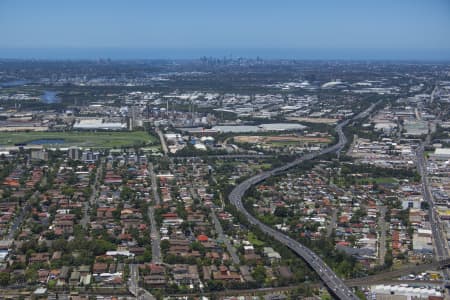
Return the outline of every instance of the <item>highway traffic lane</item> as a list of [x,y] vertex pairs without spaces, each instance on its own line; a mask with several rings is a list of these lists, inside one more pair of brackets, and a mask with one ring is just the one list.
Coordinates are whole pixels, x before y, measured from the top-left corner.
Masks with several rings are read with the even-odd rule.
[[[321,155],[342,149],[347,140],[342,130],[342,128],[348,124],[351,120],[346,120],[336,126],[336,130],[338,134],[339,139],[338,143],[316,153],[309,153],[285,165],[249,178],[234,188],[229,195],[230,202],[238,208],[246,217],[251,224],[256,225],[264,232],[268,234],[290,248],[305,260],[319,275],[322,280],[335,295],[340,299],[359,299],[336,275],[316,254],[309,249],[298,242],[264,224],[251,215],[243,206],[242,202],[242,198],[247,190],[252,186],[270,177],[287,170],[307,160],[312,159]],[[367,116],[370,111],[374,108],[377,103],[373,104],[364,112],[357,115],[353,120]]]

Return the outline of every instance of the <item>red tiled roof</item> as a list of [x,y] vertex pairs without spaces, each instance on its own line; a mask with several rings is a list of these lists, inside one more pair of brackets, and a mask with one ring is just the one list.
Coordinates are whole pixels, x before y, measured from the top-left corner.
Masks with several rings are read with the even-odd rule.
[[199,235],[197,238],[197,240],[201,242],[205,242],[208,241],[209,237],[208,239],[208,236],[204,235]]

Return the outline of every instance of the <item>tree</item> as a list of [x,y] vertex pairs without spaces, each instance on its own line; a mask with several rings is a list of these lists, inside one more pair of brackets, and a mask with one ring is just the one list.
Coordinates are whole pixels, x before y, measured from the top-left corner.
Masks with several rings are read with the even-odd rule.
[[130,200],[134,199],[135,193],[130,187],[124,186],[120,194],[121,199],[124,201],[132,201]]
[[200,243],[200,242],[196,241],[190,244],[191,248],[191,249],[195,251],[199,251],[203,257],[205,255],[206,251],[205,247]]
[[25,272],[25,276],[26,280],[30,283],[32,283],[36,282],[38,278],[38,274],[36,270],[32,268],[28,268]]
[[56,282],[57,284],[56,280],[49,280],[48,283],[48,287],[51,291],[52,290],[56,287]]
[[170,244],[168,240],[163,240],[162,242],[161,240],[160,248],[161,246],[161,251],[164,253],[168,251],[170,247]]
[[221,281],[213,280],[209,280],[207,283],[209,290],[214,291],[219,291],[224,289],[223,283]]
[[356,210],[350,220],[350,223],[357,223],[361,221],[361,219],[367,215],[367,212],[364,210],[360,208],[361,209]]
[[332,300],[331,296],[327,293],[325,295],[324,293],[321,297],[321,300]]
[[274,215],[278,217],[285,218],[292,215],[292,214],[289,210],[289,209],[283,206],[283,207],[280,206],[276,208],[274,212]]
[[266,271],[264,266],[263,265],[259,265],[255,267],[252,273],[252,276],[259,285],[262,285],[264,282],[266,278]]
[[114,244],[105,240],[99,239],[95,239],[92,241],[91,248],[93,251],[94,255],[100,255],[105,253],[106,251],[115,249],[117,247]]
[[356,290],[355,295],[356,293],[356,296],[363,300],[366,299],[367,299],[364,293],[365,292],[363,292],[360,290]]
[[75,189],[73,187],[69,186],[64,186],[61,191],[62,191],[62,193],[66,196],[70,196],[68,197],[72,198],[75,192]]
[[146,262],[151,262],[152,256],[151,250],[147,249],[146,249],[143,254],[143,261]]
[[8,272],[0,272],[0,285],[3,286],[7,286],[9,283],[10,277],[10,273]]

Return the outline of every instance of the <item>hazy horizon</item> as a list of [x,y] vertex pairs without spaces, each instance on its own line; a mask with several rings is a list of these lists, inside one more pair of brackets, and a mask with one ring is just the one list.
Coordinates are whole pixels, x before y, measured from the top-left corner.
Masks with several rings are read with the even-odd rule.
[[163,49],[147,48],[135,49],[111,48],[0,48],[0,59],[19,59],[28,60],[32,59],[43,60],[85,60],[108,59],[118,60],[161,59],[198,59],[202,57],[226,58],[247,58],[249,59],[259,57],[263,59],[285,59],[308,60],[360,60],[425,61],[446,61],[450,60],[450,49],[362,49],[172,49]]
[[0,6],[0,58],[75,59],[92,59],[103,58],[122,59],[197,58],[201,56],[232,56],[276,58],[317,59],[377,59],[400,60],[450,60],[450,1],[440,0],[361,1],[357,0],[339,1],[326,0],[308,1],[285,0],[281,3],[261,0],[215,2],[203,0],[193,1],[172,0],[168,1],[146,1],[138,0],[131,2],[108,0],[91,1],[81,0],[75,2],[50,0],[37,1],[21,0],[2,0]]

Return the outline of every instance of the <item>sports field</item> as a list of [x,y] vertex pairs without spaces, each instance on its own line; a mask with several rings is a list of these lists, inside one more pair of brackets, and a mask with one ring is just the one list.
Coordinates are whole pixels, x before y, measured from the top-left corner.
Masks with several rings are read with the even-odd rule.
[[17,144],[41,144],[47,146],[53,146],[57,145],[61,147],[74,146],[98,148],[104,148],[123,147],[137,145],[149,145],[154,144],[157,140],[155,137],[143,131],[135,131],[131,132],[0,132],[0,145],[9,146]]

